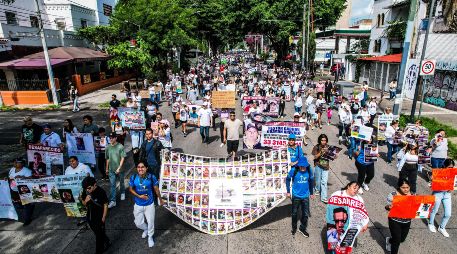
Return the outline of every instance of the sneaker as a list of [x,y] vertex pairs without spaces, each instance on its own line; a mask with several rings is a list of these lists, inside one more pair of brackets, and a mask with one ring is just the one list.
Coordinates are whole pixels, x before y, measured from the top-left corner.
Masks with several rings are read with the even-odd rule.
[[121,193],[121,197],[120,198],[122,201],[125,200],[125,193]]
[[391,245],[390,241],[391,237],[386,237],[386,248],[385,246],[386,250],[386,251],[391,252]]
[[292,229],[291,232],[292,235],[294,236],[296,233],[297,229]]
[[309,233],[305,230],[299,229],[299,232],[304,236],[307,238],[309,237]]
[[363,188],[359,188],[358,190],[358,194],[363,194]]
[[148,230],[144,230],[142,234],[142,237],[143,239],[147,237],[148,235]]
[[110,201],[108,207],[110,209],[116,206],[116,202],[112,201]]
[[220,147],[223,147],[224,145],[224,143],[222,143],[221,142]]
[[437,231],[436,232],[436,227],[432,224],[428,224],[428,228],[432,233],[436,233]]
[[369,191],[369,186],[367,184],[363,183],[362,186],[365,191]]
[[444,236],[448,238],[449,236],[449,235],[446,230],[447,229],[444,229],[440,227],[438,228],[438,232],[439,232]]
[[152,236],[149,236],[148,241],[148,245],[150,248],[154,246],[154,241]]

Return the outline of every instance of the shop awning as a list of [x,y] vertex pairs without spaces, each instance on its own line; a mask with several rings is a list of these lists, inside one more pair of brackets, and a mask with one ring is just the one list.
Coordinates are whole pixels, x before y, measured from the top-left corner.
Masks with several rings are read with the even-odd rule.
[[369,61],[373,61],[391,63],[401,63],[402,54],[394,54],[390,55],[378,56],[361,58],[358,60]]
[[[14,60],[2,63],[0,63],[0,69],[46,69],[46,63],[44,59],[17,59],[19,60]],[[71,61],[71,59],[51,59],[51,65],[54,67],[58,66],[67,62]]]

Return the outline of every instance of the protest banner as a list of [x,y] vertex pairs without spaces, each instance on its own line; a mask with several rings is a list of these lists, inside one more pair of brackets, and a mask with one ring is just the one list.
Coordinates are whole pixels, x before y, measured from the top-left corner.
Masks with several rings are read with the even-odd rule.
[[432,148],[425,145],[423,146],[419,146],[418,159],[418,164],[421,165],[430,164],[431,162],[431,156]]
[[60,176],[55,176],[55,184],[59,194],[60,198],[64,205],[65,210],[68,217],[86,217],[86,208],[79,199],[82,189],[82,183],[83,179],[87,177],[86,175],[64,175]]
[[235,91],[213,91],[212,93],[211,100],[211,104],[213,108],[221,108],[219,109],[226,108],[236,108],[236,103],[235,99],[236,93]]
[[70,133],[72,134],[67,134],[66,138],[67,150],[69,156],[76,156],[81,163],[85,163],[95,165],[96,163],[95,156],[94,141],[93,137],[91,133]]
[[400,119],[398,115],[391,115],[393,116],[387,115],[380,115],[378,118],[378,124],[377,129],[378,127],[377,136],[378,141],[381,141],[386,140],[385,133],[386,129],[391,125],[392,121]]
[[56,175],[63,174],[64,161],[63,156],[63,152],[60,147],[53,147],[38,145],[29,144],[27,148],[28,167],[32,172],[33,176]]
[[268,151],[256,154],[249,154],[238,157],[232,161],[225,158],[212,158],[167,151],[162,153],[163,160],[160,179],[160,190],[167,209],[184,221],[195,228],[205,233],[216,235],[231,233],[249,225],[285,200],[286,192],[285,179],[289,170],[287,149]]
[[365,144],[364,147],[364,162],[367,163],[376,162],[378,159],[378,147],[377,145],[369,144]]
[[302,145],[302,140],[306,132],[306,123],[290,122],[269,122],[262,125],[261,132],[261,146],[264,147],[278,148],[287,146],[288,142],[288,138],[289,134],[296,134],[296,144],[300,146]]
[[176,93],[181,94],[183,93],[182,88],[181,82],[177,82],[176,85]]
[[327,232],[327,246],[328,250],[331,250],[338,254],[343,253],[351,253],[353,245],[357,236],[366,225],[368,224],[369,220],[368,214],[364,203],[356,197],[351,197],[346,194],[345,191],[338,191],[333,193],[329,199],[326,209]]
[[245,96],[244,98],[243,96],[243,101],[247,101],[248,105],[250,101],[255,102],[256,102],[261,111],[262,114],[273,117],[278,117],[279,111],[279,100],[281,100],[277,97],[272,97],[252,96]]
[[33,179],[17,179],[16,181],[19,194],[21,201],[23,205],[36,202],[43,202],[62,203],[59,193],[56,188],[55,183],[54,177],[43,177],[45,178]]
[[9,219],[18,220],[18,216],[13,204],[12,201],[9,183],[5,180],[0,180],[0,218],[4,218]]
[[351,137],[368,141],[370,140],[373,132],[373,128],[362,125],[354,125],[351,129]]
[[284,93],[285,91],[286,101],[291,101],[292,98],[291,93],[291,86],[289,85],[284,85],[283,87]]
[[124,113],[127,112],[132,112],[136,110],[134,108],[126,107],[120,107],[117,109],[118,113],[117,114],[119,119],[123,119],[124,117]]
[[150,98],[149,90],[140,90],[138,94],[141,98]]
[[399,195],[395,195],[392,203],[392,207],[390,210],[388,217],[391,218],[397,218],[410,219],[421,218],[421,219],[425,218],[429,218],[430,212],[431,212],[435,202],[435,196],[431,195],[413,195],[407,196]]
[[144,111],[127,111],[122,114],[122,119],[121,117],[122,125],[123,127],[127,127],[131,130],[141,130],[146,128],[146,122],[145,118]]
[[393,143],[391,144],[396,145],[397,145],[401,144],[402,140],[403,132],[399,130],[397,131],[396,131],[393,137]]
[[322,156],[323,158],[327,160],[331,160],[333,161],[338,155],[338,153],[343,149],[340,147],[335,146],[331,145],[330,144],[328,148]]
[[457,168],[445,168],[441,169],[432,169],[432,186],[431,186],[433,191],[448,191],[457,190]]

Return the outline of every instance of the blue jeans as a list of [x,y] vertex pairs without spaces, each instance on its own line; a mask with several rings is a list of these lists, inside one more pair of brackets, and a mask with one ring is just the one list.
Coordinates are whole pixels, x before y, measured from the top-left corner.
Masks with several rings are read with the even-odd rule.
[[446,191],[442,191],[440,192],[434,192],[433,194],[435,197],[435,204],[431,213],[429,223],[433,225],[434,225],[434,220],[437,213],[441,205],[442,202],[443,204],[444,209],[444,213],[440,226],[440,228],[445,229],[446,225],[448,222],[451,216],[452,206],[452,194]]
[[300,107],[294,106],[295,112],[301,113],[302,107]]
[[297,227],[298,217],[298,210],[300,206],[301,208],[301,215],[300,220],[301,224],[300,226],[300,230],[305,230],[307,229],[308,221],[308,217],[310,217],[309,201],[309,197],[304,198],[292,197],[292,231],[296,231]]
[[321,166],[316,165],[315,167],[314,174],[315,184],[315,188],[314,192],[320,192],[321,200],[327,200],[327,190],[328,174],[328,170],[325,170],[320,167]]
[[125,193],[124,174],[124,172],[120,172],[119,175],[116,175],[115,172],[110,170],[109,173],[109,178],[111,187],[109,188],[111,189],[110,194],[110,201],[116,202],[116,177],[119,177],[120,185],[120,193]]
[[354,151],[356,150],[356,142],[355,138],[351,137],[349,138],[350,144],[348,151],[348,155],[350,159],[352,159]]
[[200,126],[200,134],[202,138],[203,141],[208,141],[209,137],[209,130],[210,126]]
[[443,166],[445,159],[443,158],[433,158],[432,156],[431,161],[432,168],[443,168],[444,164]]
[[157,93],[156,96],[156,102],[159,103],[160,103],[161,98],[161,94],[159,93]]
[[155,94],[150,94],[150,101],[153,102],[155,101]]
[[392,98],[396,97],[396,91],[389,91],[390,95],[390,99],[394,99]]
[[387,149],[388,147],[387,156],[387,162],[390,163],[392,162],[392,155],[393,155],[398,152],[398,145],[393,145],[388,142],[387,143]]

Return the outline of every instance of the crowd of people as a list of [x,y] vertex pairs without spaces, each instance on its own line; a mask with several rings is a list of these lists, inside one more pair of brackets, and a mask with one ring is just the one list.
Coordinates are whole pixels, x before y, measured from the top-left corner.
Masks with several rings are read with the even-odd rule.
[[[362,193],[370,190],[370,184],[375,174],[375,161],[365,161],[366,145],[380,146],[386,144],[388,149],[386,161],[391,165],[396,157],[396,167],[399,172],[398,183],[393,192],[388,193],[386,209],[390,209],[394,195],[417,195],[417,175],[424,165],[419,163],[420,132],[424,129],[419,121],[402,133],[413,132],[414,136],[399,141],[399,122],[395,119],[385,130],[385,142],[378,141],[376,135],[364,140],[351,135],[353,127],[361,125],[378,130],[375,120],[380,111],[378,98],[368,96],[368,85],[364,84],[348,98],[342,96],[336,84],[329,80],[310,80],[300,73],[284,68],[261,64],[248,54],[230,54],[211,59],[200,59],[198,64],[187,72],[169,73],[166,82],[151,82],[145,78],[142,89],[150,96],[142,99],[141,88],[132,89],[127,83],[124,87],[127,103],[123,106],[114,93],[110,102],[110,126],[106,128],[97,126],[91,115],[85,115],[79,128],[69,119],[64,119],[61,134],[54,132],[58,127],[48,124],[38,125],[29,116],[24,119],[19,142],[24,145],[37,144],[65,149],[65,136],[75,133],[91,133],[96,141],[97,164],[87,165],[80,162],[76,156],[70,156],[64,174],[84,174],[88,177],[81,183],[83,188],[82,202],[88,209],[87,221],[96,236],[96,252],[100,253],[107,249],[111,243],[105,233],[104,225],[110,209],[116,207],[117,195],[116,182],[120,183],[120,201],[125,200],[125,180],[127,152],[124,144],[129,134],[132,147],[132,154],[136,172],[130,176],[128,190],[134,198],[134,224],[143,231],[142,238],[148,238],[148,246],[153,248],[155,206],[163,204],[158,186],[162,161],[161,151],[180,147],[173,141],[172,128],[180,129],[184,138],[188,137],[190,128],[198,128],[202,143],[212,144],[209,130],[216,127],[217,118],[220,118],[221,146],[226,146],[228,158],[235,158],[238,153],[240,136],[245,132],[249,136],[250,126],[244,126],[244,120],[254,114],[261,114],[258,103],[246,101],[243,97],[258,96],[278,98],[279,108],[278,121],[285,120],[285,105],[290,101],[294,107],[294,113],[290,121],[305,123],[306,130],[321,133],[324,124],[331,125],[333,113],[338,116],[338,135],[340,144],[347,145],[348,159],[353,159],[359,176],[336,194],[352,197],[363,203]],[[287,145],[290,156],[290,171],[286,179],[287,195],[292,201],[292,235],[297,232],[298,212],[301,209],[299,232],[308,238],[307,226],[310,213],[310,197],[317,196],[325,204],[335,193],[329,196],[327,185],[332,162],[324,156],[330,147],[328,135],[322,133],[318,137],[310,155],[306,156],[294,133],[289,135]],[[444,130],[439,130],[426,146],[431,158],[430,164],[434,168],[454,167],[454,163],[448,156],[447,141]],[[233,109],[224,111],[212,107],[211,100],[213,91],[236,90],[244,113],[241,121]],[[406,238],[412,220],[401,218],[388,218],[391,236],[386,240],[386,249],[397,254],[399,246]],[[431,232],[436,232],[434,219],[442,202],[445,212],[437,230],[446,237],[450,237],[445,228],[451,214],[451,196],[449,192],[434,192],[436,203],[431,214],[428,226]],[[17,158],[9,174],[10,184],[16,179],[43,176],[43,171],[38,159],[27,166],[23,158]],[[145,130],[129,129],[123,126],[118,112],[121,106],[146,112],[146,126]],[[17,187],[11,184],[12,195],[15,206],[24,210],[24,225],[30,224],[34,208],[33,204],[22,205],[17,194]],[[98,185],[108,180],[110,185],[109,194]],[[74,111],[79,111],[77,100],[77,90],[71,94],[75,101]],[[336,220],[345,221],[344,214],[335,213]],[[380,115],[393,116],[389,107]],[[165,112],[172,112],[173,119],[164,119]],[[309,139],[305,133],[302,144],[307,147]],[[259,148],[254,145],[247,148]]]

